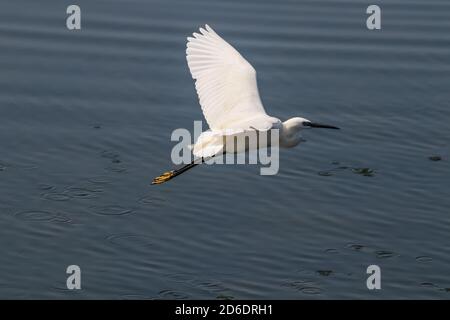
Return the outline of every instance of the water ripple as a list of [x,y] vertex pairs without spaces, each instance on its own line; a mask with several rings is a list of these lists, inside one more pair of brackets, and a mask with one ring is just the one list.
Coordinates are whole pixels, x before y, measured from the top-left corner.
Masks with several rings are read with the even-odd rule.
[[427,256],[417,256],[415,259],[417,262],[426,263],[432,262],[434,260],[431,257]]
[[178,291],[172,290],[166,289],[168,290],[161,290],[158,294],[158,299],[163,299],[178,300],[182,300],[189,299],[189,295],[185,293]]
[[72,221],[70,218],[63,214],[48,211],[38,210],[31,210],[29,211],[25,211],[17,212],[13,215],[17,218],[21,220],[35,222],[48,222],[67,223],[71,223]]
[[42,198],[47,200],[56,201],[69,201],[71,198],[71,196],[64,193],[49,192],[51,193],[46,193],[42,194]]
[[128,234],[114,234],[107,237],[106,240],[110,243],[116,246],[125,247],[148,247],[152,246],[152,241],[150,237],[144,235]]
[[107,205],[105,206],[94,206],[90,207],[90,211],[95,214],[97,215],[106,216],[122,216],[131,214],[135,211],[133,209],[124,207],[119,205]]
[[291,288],[301,292],[301,293],[309,295],[317,295],[323,293],[323,289],[317,286],[317,284],[311,281],[305,280],[296,280],[294,281],[288,281],[283,284],[283,286]]
[[64,194],[72,198],[87,199],[91,199],[96,198],[98,197],[98,193],[103,191],[100,189],[95,189],[93,190],[88,188],[76,187],[69,187],[65,190]]

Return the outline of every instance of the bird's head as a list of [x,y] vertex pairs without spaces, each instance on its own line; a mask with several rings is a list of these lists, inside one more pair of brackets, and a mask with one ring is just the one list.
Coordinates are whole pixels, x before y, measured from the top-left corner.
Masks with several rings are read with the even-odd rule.
[[280,143],[286,147],[291,147],[296,145],[302,141],[302,138],[300,133],[302,129],[320,128],[335,129],[339,129],[338,127],[319,123],[313,122],[307,119],[299,117],[295,117],[283,122],[281,134],[280,138]]
[[299,117],[295,117],[283,122],[283,127],[285,127],[294,131],[298,130],[314,128],[340,129],[338,127],[330,125],[313,122],[307,119]]

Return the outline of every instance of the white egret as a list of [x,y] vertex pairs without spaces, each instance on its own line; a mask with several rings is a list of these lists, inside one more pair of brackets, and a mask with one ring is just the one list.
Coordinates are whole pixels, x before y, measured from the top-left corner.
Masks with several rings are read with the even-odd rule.
[[[222,38],[210,27],[206,24],[205,28],[200,28],[200,33],[193,33],[193,37],[188,37],[186,54],[188,66],[194,81],[202,111],[210,129],[201,134],[193,147],[193,153],[200,161],[196,160],[179,169],[166,172],[154,179],[152,184],[159,184],[167,181],[199,164],[205,159],[226,153],[224,138],[230,135],[237,135],[252,131],[266,131],[274,129],[279,129],[279,146],[285,148],[291,148],[302,142],[301,130],[311,128],[319,128],[340,129],[334,126],[316,123],[300,117],[295,117],[283,122],[277,118],[269,116],[266,112],[260,98],[257,85],[256,72],[252,66],[241,54]],[[233,152],[241,152],[249,149],[239,148]]]

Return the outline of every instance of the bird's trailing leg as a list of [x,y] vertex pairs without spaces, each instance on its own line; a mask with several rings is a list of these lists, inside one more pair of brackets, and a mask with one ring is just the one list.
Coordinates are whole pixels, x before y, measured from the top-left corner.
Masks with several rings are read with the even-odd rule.
[[170,171],[165,172],[159,176],[153,179],[152,184],[161,184],[181,174],[198,165],[204,162],[206,160],[203,158],[199,159],[197,159],[192,161],[191,163],[184,166],[179,169],[175,169]]

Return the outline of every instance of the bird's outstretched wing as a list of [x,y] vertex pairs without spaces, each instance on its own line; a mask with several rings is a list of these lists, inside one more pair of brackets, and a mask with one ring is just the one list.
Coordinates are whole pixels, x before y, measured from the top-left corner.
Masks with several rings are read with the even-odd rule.
[[228,43],[217,34],[213,29],[206,25],[205,29],[200,27],[200,33],[194,33],[192,37],[188,37],[187,48],[187,61],[192,77],[196,80],[195,85],[204,116],[212,130],[221,130],[229,128],[245,128],[252,126],[259,130],[268,130],[274,120],[266,114],[259,95],[255,69]]

